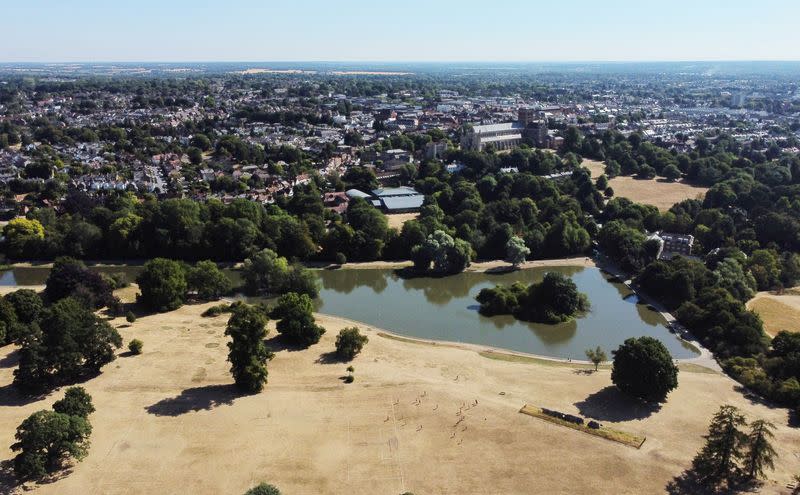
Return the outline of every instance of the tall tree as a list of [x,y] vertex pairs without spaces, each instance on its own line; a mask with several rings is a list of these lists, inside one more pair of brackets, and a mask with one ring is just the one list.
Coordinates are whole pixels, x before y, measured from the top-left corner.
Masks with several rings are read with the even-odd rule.
[[266,326],[267,319],[263,312],[254,306],[243,304],[236,307],[228,323],[225,334],[231,336],[231,342],[228,343],[229,353],[228,359],[231,363],[231,372],[237,387],[248,393],[257,393],[262,391],[268,375],[266,361],[272,357],[272,353],[265,347],[264,340],[267,334]]
[[748,450],[745,461],[744,470],[749,479],[763,478],[765,469],[774,469],[774,460],[776,456],[776,452],[770,441],[774,436],[773,431],[775,427],[772,423],[762,419],[754,421],[751,425],[751,431],[748,438]]
[[744,457],[744,450],[749,437],[740,428],[746,425],[745,417],[735,406],[723,405],[712,419],[706,439],[706,444],[693,460],[692,468],[700,483],[706,486],[717,486],[722,480],[732,481],[739,475],[740,471],[738,464]]
[[152,310],[163,312],[177,309],[184,303],[187,291],[187,284],[185,272],[180,263],[172,260],[161,258],[157,258],[146,262],[137,280],[141,294],[138,300]]

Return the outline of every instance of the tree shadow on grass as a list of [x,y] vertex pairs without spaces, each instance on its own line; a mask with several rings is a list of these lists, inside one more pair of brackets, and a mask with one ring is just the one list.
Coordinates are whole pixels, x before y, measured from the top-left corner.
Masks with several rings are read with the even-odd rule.
[[274,336],[265,340],[264,343],[269,350],[273,352],[277,352],[284,351],[292,352],[301,351],[307,348],[290,342],[286,339],[280,334]]
[[20,355],[20,350],[16,349],[0,360],[0,368],[8,368],[15,367],[19,363]]
[[7,494],[18,494],[30,491],[35,490],[37,485],[44,485],[53,483],[62,479],[70,475],[74,470],[68,461],[67,465],[53,471],[41,478],[23,480],[18,478],[14,470],[14,458],[0,462],[0,493]]
[[315,360],[315,364],[331,364],[344,363],[349,361],[341,359],[335,351],[323,353]]
[[195,412],[203,410],[210,410],[223,405],[232,405],[235,399],[245,395],[232,384],[225,385],[212,385],[185,389],[177,397],[166,398],[145,408],[148,413],[158,416],[177,416],[191,412]]
[[0,407],[15,407],[24,406],[40,400],[46,396],[46,394],[38,394],[28,395],[21,393],[12,383],[4,386],[0,387]]
[[758,492],[763,482],[756,480],[746,480],[742,482],[735,482],[728,486],[724,486],[712,487],[701,484],[696,474],[693,470],[689,470],[672,479],[665,487],[666,492],[670,495],[731,495],[739,493],[753,493]]
[[625,395],[616,386],[608,386],[590,395],[584,400],[574,404],[584,417],[605,421],[625,421],[646,418],[660,410],[662,405],[642,402]]

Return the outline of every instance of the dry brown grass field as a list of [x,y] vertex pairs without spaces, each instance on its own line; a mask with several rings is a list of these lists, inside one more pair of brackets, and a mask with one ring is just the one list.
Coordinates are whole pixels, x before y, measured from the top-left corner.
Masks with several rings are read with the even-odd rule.
[[[642,180],[629,176],[619,176],[609,180],[609,184],[614,191],[616,197],[624,197],[636,202],[656,206],[660,211],[665,211],[675,204],[686,199],[703,198],[708,188],[689,184],[682,181],[669,182],[662,179]],[[605,164],[596,160],[584,159],[582,165],[590,170],[592,178],[596,178],[603,174],[605,169]]]
[[[420,344],[380,336],[377,329],[361,326],[371,340],[353,362],[356,382],[347,385],[341,381],[347,365],[332,358],[336,333],[351,322],[331,317],[318,317],[327,330],[321,342],[305,350],[286,349],[269,333],[277,354],[269,365],[269,381],[262,394],[240,396],[231,385],[224,332],[227,317],[201,318],[205,305],[188,305],[174,312],[141,317],[129,327],[121,317],[113,321],[127,341],[135,336],[145,342],[142,356],[121,356],[83,385],[93,397],[97,411],[90,418],[94,428],[89,456],[53,482],[13,489],[0,487],[1,493],[72,494],[240,494],[261,480],[277,485],[284,494],[430,494],[491,494],[664,493],[666,485],[686,468],[703,441],[709,419],[721,404],[735,404],[752,419],[765,418],[775,423],[778,461],[761,493],[787,493],[785,486],[800,469],[800,430],[787,427],[787,411],[753,402],[737,391],[736,383],[721,374],[680,372],[679,386],[658,411],[629,402],[612,387],[607,368],[595,373],[568,366],[552,366],[536,361],[489,359],[478,354],[485,348]],[[7,346],[0,353],[0,460],[9,460],[15,427],[32,412],[46,408],[63,395],[63,390],[34,401],[22,400],[9,386],[17,355]],[[639,450],[518,413],[526,402],[595,419],[607,426],[648,438]],[[129,301],[136,289],[130,287],[122,295]]]
[[747,302],[747,307],[759,315],[764,323],[765,331],[772,336],[776,335],[779,331],[784,330],[792,332],[800,332],[800,295],[792,294],[777,295],[769,292],[759,292],[754,298]]
[[389,228],[396,228],[398,231],[401,230],[404,223],[409,220],[415,219],[420,215],[417,213],[396,213],[394,214],[387,214],[386,216],[388,223]]

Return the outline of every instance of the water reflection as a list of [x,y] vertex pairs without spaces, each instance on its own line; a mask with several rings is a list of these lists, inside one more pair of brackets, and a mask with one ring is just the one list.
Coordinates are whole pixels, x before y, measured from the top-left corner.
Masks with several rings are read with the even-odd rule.
[[[650,335],[663,341],[676,358],[691,357],[695,354],[666,329],[663,317],[645,305],[637,304],[635,294],[623,284],[609,281],[598,269],[578,267],[552,267],[497,274],[469,272],[447,277],[429,277],[401,278],[393,270],[319,270],[323,288],[317,303],[319,311],[346,317],[407,335],[425,338],[460,341],[566,358],[583,358],[585,349],[599,345],[610,351],[632,336]],[[556,271],[571,277],[581,291],[588,294],[592,307],[589,313],[572,321],[554,325],[521,322],[509,315],[486,317],[478,314],[474,298],[482,288],[519,281],[527,284],[541,279],[547,271]]]

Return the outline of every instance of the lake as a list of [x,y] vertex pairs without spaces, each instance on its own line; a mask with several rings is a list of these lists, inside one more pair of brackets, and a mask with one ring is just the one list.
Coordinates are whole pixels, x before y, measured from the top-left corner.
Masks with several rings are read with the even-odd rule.
[[[446,277],[401,278],[392,269],[361,269],[315,270],[321,281],[320,294],[316,302],[317,311],[358,321],[402,335],[421,338],[477,344],[560,358],[585,359],[584,351],[599,345],[608,352],[616,348],[627,338],[647,335],[658,339],[666,345],[674,358],[691,358],[697,355],[694,349],[669,332],[663,317],[643,304],[638,304],[638,297],[623,284],[609,281],[599,269],[579,267],[546,267],[499,274],[468,272]],[[540,280],[549,271],[556,271],[570,277],[581,291],[587,294],[592,307],[588,313],[571,321],[554,325],[522,322],[509,315],[488,317],[480,315],[475,297],[482,288],[519,281],[527,284]],[[0,285],[34,285],[43,284],[50,269],[44,267],[14,268],[0,274]],[[129,281],[133,281],[142,267],[137,266],[92,268],[105,273],[125,273]],[[238,272],[225,271],[235,280],[240,280]]]

